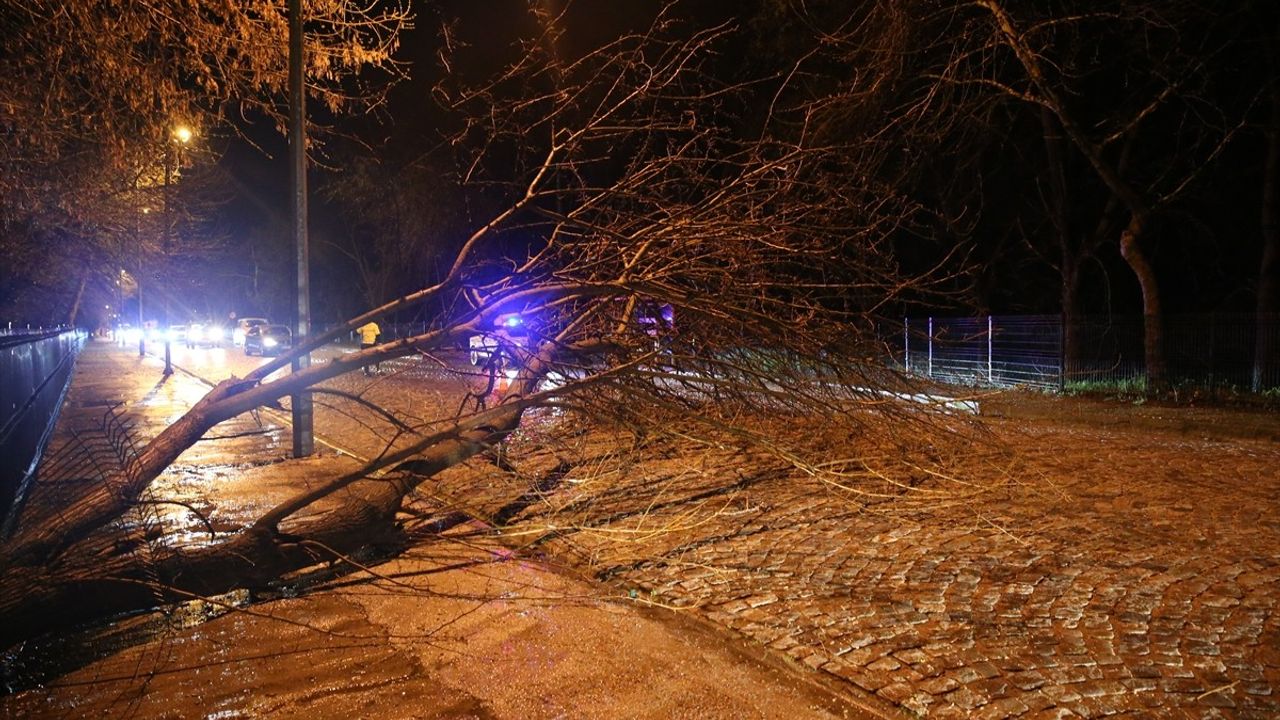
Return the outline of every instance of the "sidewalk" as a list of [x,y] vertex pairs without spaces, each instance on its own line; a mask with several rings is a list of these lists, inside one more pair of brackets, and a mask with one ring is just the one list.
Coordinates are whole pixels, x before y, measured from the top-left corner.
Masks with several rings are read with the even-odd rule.
[[[897,716],[890,705],[789,664],[783,655],[730,636],[689,613],[666,611],[611,597],[599,586],[514,555],[470,526],[461,526],[441,540],[423,544],[366,574],[337,578],[316,592],[246,605],[237,596],[187,607],[170,616],[153,615],[119,621],[111,627],[41,647],[27,646],[9,659],[10,667],[44,681],[0,700],[0,716],[218,717],[665,718],[852,718]],[[303,461],[288,460],[289,430],[270,413],[226,422],[184,455],[156,485],[157,497],[178,497],[201,508],[219,532],[319,474],[350,467],[352,460],[327,452]],[[71,447],[101,429],[105,408],[119,404],[136,440],[142,443],[189,407],[208,387],[181,371],[162,379],[161,362],[93,341],[82,354],[51,452]],[[203,532],[203,526],[177,506],[165,509],[164,522],[177,531]],[[32,495],[32,504],[54,500],[60,490],[51,485]]]

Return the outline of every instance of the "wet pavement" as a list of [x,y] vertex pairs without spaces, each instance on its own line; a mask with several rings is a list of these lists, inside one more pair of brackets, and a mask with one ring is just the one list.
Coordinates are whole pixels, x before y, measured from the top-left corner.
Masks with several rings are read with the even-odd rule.
[[[213,599],[168,613],[139,616],[63,638],[30,643],[4,657],[7,680],[18,679],[25,689],[0,699],[0,717],[250,718],[255,717],[516,718],[538,717],[857,718],[888,717],[894,709],[853,689],[817,677],[688,614],[666,612],[628,599],[574,574],[510,552],[484,525],[465,522],[361,573],[332,576],[298,595],[284,587],[282,597],[246,604],[243,594]],[[179,500],[202,514],[203,521],[181,505],[158,505],[166,542],[204,542],[207,531],[226,532],[272,503],[320,479],[354,468],[356,461],[327,448],[303,461],[287,460],[290,438],[284,412],[266,410],[222,423],[188,451],[154,484],[154,499]],[[96,341],[81,355],[52,454],[80,453],[102,431],[104,413],[110,408],[136,442],[143,442],[197,400],[208,386],[187,370],[163,379],[161,361]],[[31,499],[33,507],[76,488],[52,483]],[[230,354],[222,372],[243,374],[245,361]]]
[[[876,712],[895,705],[908,715],[932,717],[1124,717],[1269,718],[1280,715],[1280,448],[1271,434],[1245,439],[1198,431],[1178,416],[1159,427],[1033,418],[989,417],[992,432],[1017,448],[1016,483],[960,505],[901,512],[854,510],[831,493],[779,479],[735,486],[715,512],[688,523],[688,506],[655,502],[673,487],[642,473],[602,489],[570,484],[510,518],[506,545],[526,544],[530,536],[547,535],[535,550],[591,580],[573,591],[597,598],[622,587],[640,601],[670,607],[737,634],[822,683],[844,688],[853,702]],[[270,416],[242,421],[239,452],[279,457],[288,447]],[[442,481],[439,493],[483,507],[485,492],[504,493],[479,472]],[[563,508],[591,504],[611,519],[567,529]],[[680,529],[616,541],[639,506],[648,526]],[[685,479],[678,492],[701,498],[714,489]],[[566,705],[531,716],[595,716]],[[417,402],[429,405],[450,388],[427,388]],[[389,403],[405,394],[383,378],[383,382]],[[343,443],[359,447],[373,441],[349,432]],[[668,714],[713,717],[711,711]],[[1280,427],[1280,418],[1263,418],[1262,423]]]

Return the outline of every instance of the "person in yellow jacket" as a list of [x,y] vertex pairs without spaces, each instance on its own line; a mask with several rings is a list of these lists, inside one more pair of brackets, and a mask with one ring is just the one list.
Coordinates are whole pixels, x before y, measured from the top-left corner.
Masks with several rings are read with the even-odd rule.
[[[372,347],[377,344],[381,331],[380,326],[373,320],[357,328],[356,332],[360,340],[360,349],[363,350]],[[372,370],[367,364],[364,368],[365,375],[372,375],[374,370],[380,370],[380,363],[375,363]]]

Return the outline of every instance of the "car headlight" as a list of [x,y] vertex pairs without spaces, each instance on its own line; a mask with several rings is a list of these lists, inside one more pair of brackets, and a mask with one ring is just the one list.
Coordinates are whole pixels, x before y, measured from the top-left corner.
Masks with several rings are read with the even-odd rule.
[[278,345],[278,341],[276,339],[269,337],[263,339],[263,347],[275,347]]
[[223,340],[224,336],[224,331],[222,328],[218,328],[214,327],[216,328],[211,328],[208,332],[208,339],[212,341],[219,341]]

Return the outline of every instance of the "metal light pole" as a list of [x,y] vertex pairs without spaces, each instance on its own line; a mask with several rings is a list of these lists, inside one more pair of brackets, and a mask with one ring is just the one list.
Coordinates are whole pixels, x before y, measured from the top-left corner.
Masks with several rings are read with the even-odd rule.
[[[309,333],[310,316],[309,307],[309,261],[308,252],[305,111],[305,89],[303,71],[304,39],[301,0],[288,0],[289,49],[290,144],[293,235],[296,252],[297,320],[295,330],[295,346],[304,343]],[[308,391],[303,390],[291,396],[291,408],[293,432],[293,456],[297,458],[310,456],[314,450],[312,397]],[[310,365],[309,353],[303,353],[293,360],[292,369],[295,373],[305,371]]]
[[[135,225],[135,240],[138,250],[137,277],[136,275],[138,309],[139,357],[143,358],[146,354],[146,339],[144,315],[142,282],[143,270],[143,250],[141,242],[140,217]],[[149,214],[149,208],[142,208],[142,214]]]
[[[171,225],[172,220],[170,195],[171,171],[170,155],[172,151],[172,145],[167,143],[164,159],[163,197],[164,227],[164,233],[162,249],[167,256],[169,250],[172,230]],[[164,368],[162,374],[166,377],[173,374],[171,359],[171,348],[168,328],[170,323],[169,314],[169,301],[166,297],[164,304],[164,325],[162,329],[164,346]]]
[[[164,163],[164,232],[163,249],[167,256],[170,248],[172,231],[171,182],[173,176],[180,173],[182,147],[189,143],[193,135],[191,129],[181,125],[173,128],[171,142],[167,144]],[[169,329],[171,322],[171,300],[167,295],[164,304],[164,355],[165,363],[163,375],[168,376],[173,373],[171,358],[171,340]]]

